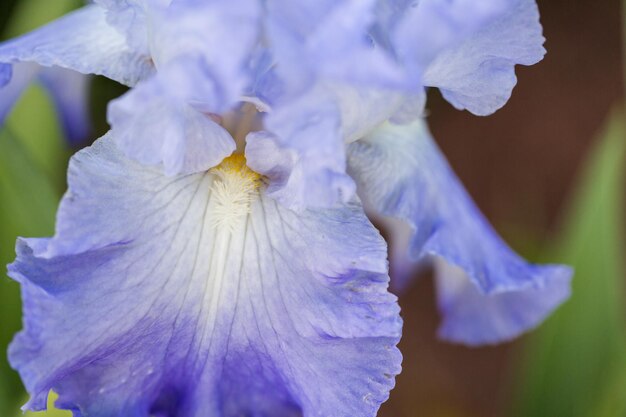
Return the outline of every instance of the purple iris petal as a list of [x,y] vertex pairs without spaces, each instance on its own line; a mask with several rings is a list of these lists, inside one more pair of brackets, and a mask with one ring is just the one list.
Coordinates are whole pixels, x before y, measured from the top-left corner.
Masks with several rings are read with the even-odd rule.
[[[540,266],[529,264],[507,246],[496,233],[472,201],[436,146],[422,120],[409,125],[403,126],[387,124],[362,140],[352,144],[349,150],[350,170],[357,181],[360,195],[371,209],[383,215],[397,218],[406,222],[412,233],[405,262],[417,261],[427,256],[439,258],[458,269],[449,278],[450,268],[440,270],[439,279],[441,285],[440,306],[446,318],[441,334],[448,339],[468,344],[492,343],[511,338],[535,326],[567,298],[572,271],[568,267],[557,265]],[[407,282],[400,280],[394,284],[401,289]],[[526,312],[520,314],[521,305],[526,305]],[[452,281],[460,284],[454,286],[448,285]]]
[[257,171],[267,175],[271,182],[267,193],[287,207],[298,209],[309,207],[331,207],[339,203],[349,201],[355,193],[354,183],[346,173],[345,144],[355,141],[400,112],[409,100],[403,95],[393,91],[355,88],[344,85],[321,85],[312,89],[298,100],[289,100],[274,107],[265,116],[265,127],[267,131],[254,132],[248,136],[246,153],[250,163]]
[[542,27],[539,21],[539,13],[535,0],[510,0],[510,4],[505,13],[494,19],[457,45],[447,49],[440,53],[428,67],[424,75],[424,83],[429,86],[438,87],[446,99],[460,110],[466,109],[477,115],[489,115],[506,104],[516,83],[515,64],[532,65],[542,60],[546,51],[543,46],[545,40],[542,34]]
[[258,3],[253,0],[239,0],[226,3],[185,0],[177,2],[166,8],[155,8],[152,12],[150,54],[157,68],[156,75],[143,81],[121,98],[111,103],[108,117],[120,148],[130,157],[148,164],[161,164],[169,175],[199,172],[214,166],[233,151],[235,146],[229,134],[203,113],[222,113],[232,109],[241,98],[246,85],[245,62],[255,44],[258,34]]
[[106,9],[106,20],[109,25],[113,27],[125,38],[128,45],[137,52],[143,55],[149,56],[148,21],[147,23],[149,13],[158,6],[162,7],[172,0],[93,0],[94,3]]
[[[350,197],[349,182],[345,175],[344,143],[360,138],[385,120],[404,122],[420,117],[424,102],[423,85],[436,86],[453,105],[483,115],[494,111],[507,100],[515,83],[514,65],[536,63],[543,55],[543,41],[535,0],[424,0],[416,3],[404,0],[283,1],[238,0],[226,2],[191,0],[100,0],[29,34],[0,46],[0,62],[34,61],[46,66],[54,65],[86,73],[101,74],[131,85],[143,80],[142,85],[111,105],[109,118],[121,148],[130,157],[150,164],[162,164],[169,174],[199,172],[221,160],[229,149],[225,141],[198,140],[218,130],[193,110],[222,115],[237,107],[245,94],[270,105],[273,111],[267,116],[265,129],[273,134],[280,149],[297,154],[296,175],[291,175],[291,207],[308,205],[303,190],[311,183],[311,194],[319,205],[330,205]],[[318,111],[325,112],[324,122],[300,132],[296,129]],[[168,135],[153,135],[154,128],[168,130]],[[182,138],[192,131],[193,145]],[[199,126],[207,127],[205,134],[198,134]],[[305,113],[294,115],[293,109],[302,109]]]
[[12,65],[8,64],[4,64],[0,63],[0,89],[8,84],[12,77]]
[[305,90],[319,79],[336,82],[373,87],[398,88],[405,87],[406,73],[390,52],[374,44],[371,39],[370,31],[376,19],[376,1],[370,0],[304,0],[296,2],[281,0],[268,0],[267,25],[273,55],[279,64],[277,71],[291,89],[295,91]]
[[344,146],[341,134],[341,121],[338,114],[337,105],[328,95],[315,94],[290,105],[274,109],[267,115],[266,126],[270,133],[256,132],[249,135],[247,141],[246,155],[252,168],[267,176],[271,180],[268,194],[285,206],[299,210],[309,207],[329,207],[349,201],[354,196],[355,188],[353,181],[346,173]]
[[132,85],[152,72],[153,66],[146,57],[137,54],[128,48],[126,41],[115,29],[107,24],[105,10],[93,4],[75,11],[32,32],[12,40],[0,44],[0,63],[34,62],[44,66],[56,66],[74,70],[82,73],[102,75],[128,85]]
[[440,259],[435,261],[435,269],[438,304],[444,318],[438,333],[442,339],[474,346],[497,343],[512,339],[538,326],[558,306],[569,297],[571,270],[563,266],[535,267],[535,273],[544,277],[544,284],[512,291],[504,291],[486,296],[480,289],[469,280],[467,274],[461,269]]
[[387,3],[386,8],[381,10],[382,14],[383,29],[387,34],[393,49],[399,58],[413,73],[414,77],[421,77],[424,71],[441,52],[456,45],[471,36],[482,27],[499,18],[516,0],[422,0],[418,2],[414,2],[403,0],[384,0],[383,4]]
[[325,210],[290,211],[265,196],[263,179],[243,165],[243,156],[231,157],[211,171],[172,178],[123,156],[110,134],[73,158],[69,176],[69,190],[60,207],[55,238],[19,241],[17,261],[9,267],[11,276],[22,284],[26,325],[10,348],[10,358],[32,396],[27,409],[43,409],[49,389],[59,392],[59,405],[88,416],[275,416],[374,416],[392,387],[402,359],[396,348],[402,326],[395,297],[387,292],[388,281],[385,243],[356,203]]

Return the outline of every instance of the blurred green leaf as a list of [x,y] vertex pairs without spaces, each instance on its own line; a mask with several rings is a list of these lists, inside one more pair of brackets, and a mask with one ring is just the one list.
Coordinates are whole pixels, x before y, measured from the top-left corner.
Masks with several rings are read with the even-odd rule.
[[521,417],[610,417],[626,416],[626,312],[624,298],[624,281],[626,270],[623,263],[625,254],[623,217],[625,212],[624,197],[626,182],[624,177],[626,162],[626,134],[623,111],[616,111],[587,163],[583,176],[569,210],[565,230],[551,259],[571,265],[575,268],[572,297],[537,331],[529,337],[520,373],[518,395],[513,415]]
[[591,412],[586,415],[589,417],[621,417],[626,416],[626,395],[624,391],[626,387],[626,358],[622,354],[621,363],[616,364],[617,371],[612,375],[612,379],[607,383],[606,387]]
[[16,105],[7,119],[6,125],[13,135],[18,138],[23,145],[35,164],[42,169],[57,190],[61,191],[65,189],[65,169],[71,152],[67,145],[59,123],[55,107],[41,85],[34,84],[27,89]]
[[71,10],[81,6],[84,2],[80,0],[55,0],[51,1],[31,0],[19,0],[14,6],[8,23],[3,34],[4,39],[20,35],[49,22]]

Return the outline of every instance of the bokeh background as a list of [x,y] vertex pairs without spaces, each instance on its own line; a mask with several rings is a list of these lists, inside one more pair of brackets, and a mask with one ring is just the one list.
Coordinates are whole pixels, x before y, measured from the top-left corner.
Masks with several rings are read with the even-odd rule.
[[[494,347],[471,349],[437,341],[436,332],[439,320],[430,271],[417,273],[415,284],[400,298],[406,327],[401,341],[405,367],[389,400],[379,414],[386,417],[626,417],[626,282],[625,252],[626,142],[624,101],[623,28],[626,17],[619,0],[539,0],[548,56],[538,66],[518,69],[519,83],[508,105],[493,116],[482,118],[452,109],[435,91],[430,93],[428,108],[431,128],[445,154],[482,210],[511,245],[531,260],[570,263],[576,268],[573,298],[539,329],[515,341]],[[36,85],[29,90],[0,131],[0,264],[12,261],[15,236],[49,236],[53,231],[55,207],[65,188],[65,166],[73,150],[67,148],[47,95]],[[0,0],[0,38],[7,39],[55,18],[80,4],[79,0]],[[20,328],[19,288],[2,273],[0,280],[0,353],[4,351],[13,334]],[[26,396],[15,373],[9,369],[4,354],[0,355],[0,416],[15,417]],[[105,103],[125,90],[108,80],[94,77],[90,110],[95,124],[91,141],[106,130]],[[69,413],[55,411],[47,416],[65,416]]]

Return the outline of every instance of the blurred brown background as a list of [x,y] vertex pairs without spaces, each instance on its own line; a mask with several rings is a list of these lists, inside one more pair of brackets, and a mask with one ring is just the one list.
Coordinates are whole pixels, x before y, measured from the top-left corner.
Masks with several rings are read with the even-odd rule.
[[[536,243],[547,239],[559,230],[561,209],[566,205],[581,165],[614,104],[622,98],[621,13],[619,0],[538,0],[548,53],[544,61],[530,68],[518,68],[519,83],[506,107],[490,117],[482,118],[454,110],[436,93],[431,93],[429,104],[431,129],[450,162],[479,206],[511,245],[526,255],[530,255],[524,246],[525,236]],[[400,300],[405,322],[404,337],[400,347],[404,355],[403,372],[397,380],[397,386],[379,414],[384,417],[506,417],[506,410],[511,401],[511,380],[514,376],[515,363],[525,338],[494,348],[469,349],[440,342],[435,338],[439,317],[436,310],[432,280],[426,273]]]

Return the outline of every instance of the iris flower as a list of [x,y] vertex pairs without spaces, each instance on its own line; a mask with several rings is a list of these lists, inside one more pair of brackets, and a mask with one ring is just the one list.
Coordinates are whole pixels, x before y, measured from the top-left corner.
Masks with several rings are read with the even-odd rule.
[[534,0],[376,0],[229,0],[99,0],[44,27],[0,46],[0,62],[17,66],[27,62],[104,75],[133,87],[109,106],[110,133],[71,159],[68,190],[58,211],[56,235],[48,239],[20,239],[9,274],[23,285],[24,328],[10,347],[10,358],[32,397],[26,409],[41,410],[51,388],[59,393],[59,407],[73,410],[76,416],[374,416],[399,374],[401,321],[396,298],[388,290],[387,246],[366,216],[361,200],[369,212],[402,219],[410,236],[406,262],[436,259],[440,305],[444,315],[443,338],[473,345],[507,340],[536,325],[568,296],[571,271],[567,267],[529,265],[504,244],[475,207],[429,135],[423,117],[427,87],[437,87],[455,107],[486,116],[506,103],[516,82],[514,65],[538,63],[545,51]]

